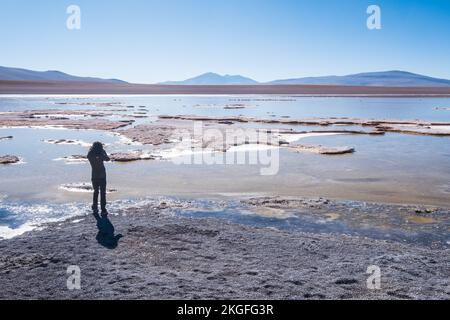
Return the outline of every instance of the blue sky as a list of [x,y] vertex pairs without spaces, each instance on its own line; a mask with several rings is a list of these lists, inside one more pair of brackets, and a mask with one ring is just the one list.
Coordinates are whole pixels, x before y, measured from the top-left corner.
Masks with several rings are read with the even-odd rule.
[[[444,0],[244,0],[108,0],[0,0],[0,65],[41,70],[59,70],[76,75],[118,78],[133,82],[150,83],[168,80],[179,80],[210,71],[225,74],[241,74],[262,81],[285,78],[399,69],[450,79],[450,0]],[[366,9],[371,4],[379,5],[382,13],[382,30],[368,30],[366,26]],[[66,25],[66,9],[71,3],[81,7],[81,30],[67,30]]]

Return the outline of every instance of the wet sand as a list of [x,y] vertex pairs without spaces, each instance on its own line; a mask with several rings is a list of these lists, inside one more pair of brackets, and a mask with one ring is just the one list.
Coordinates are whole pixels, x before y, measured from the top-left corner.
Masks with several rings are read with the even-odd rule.
[[[263,227],[252,227],[212,218],[191,218],[174,215],[171,209],[189,210],[189,204],[165,203],[127,208],[105,220],[96,221],[92,215],[48,225],[44,230],[31,232],[11,240],[0,241],[0,299],[7,299],[272,299],[450,299],[449,247],[397,241],[374,240],[368,237],[339,234],[320,234],[312,232],[286,231]],[[81,267],[81,290],[69,291],[66,286],[66,268],[72,264]],[[381,290],[367,290],[367,268],[372,265],[381,267]],[[251,200],[256,207],[264,205],[295,208],[300,205],[298,201],[291,202],[278,199]],[[310,206],[309,211],[314,213],[316,209]],[[335,218],[330,211],[330,219]]]

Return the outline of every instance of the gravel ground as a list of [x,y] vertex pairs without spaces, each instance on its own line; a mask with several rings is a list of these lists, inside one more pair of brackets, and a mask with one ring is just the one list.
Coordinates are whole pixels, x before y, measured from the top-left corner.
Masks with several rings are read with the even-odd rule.
[[[0,299],[372,299],[450,299],[450,249],[446,247],[437,248],[394,241],[374,240],[365,237],[298,232],[246,226],[217,219],[180,217],[163,208],[149,206],[138,208],[131,208],[105,219],[91,215],[49,225],[45,228],[10,240],[0,241]],[[67,290],[67,268],[71,265],[79,265],[81,272],[81,290]],[[381,290],[367,290],[367,267],[376,264],[381,270]]]

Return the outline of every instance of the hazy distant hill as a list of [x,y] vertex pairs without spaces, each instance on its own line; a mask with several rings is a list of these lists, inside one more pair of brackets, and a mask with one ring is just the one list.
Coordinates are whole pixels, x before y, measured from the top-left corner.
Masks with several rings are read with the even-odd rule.
[[[209,72],[183,81],[168,81],[159,84],[170,85],[256,85],[260,84],[271,85],[325,85],[348,86],[369,86],[392,87],[450,87],[450,80],[444,79],[440,79],[418,74],[402,71],[386,71],[382,72],[371,72],[340,76],[309,77],[271,81],[266,83],[260,83],[250,78],[239,75],[221,75]],[[45,71],[43,72],[17,68],[0,67],[0,80],[15,81],[73,81],[92,82],[118,84],[127,82],[116,79],[105,79],[90,77],[80,77],[71,75],[58,71]]]
[[257,84],[282,85],[335,85],[358,86],[404,87],[445,87],[450,86],[450,80],[434,78],[418,74],[402,71],[386,71],[382,72],[371,72],[340,76],[309,77],[281,80],[277,80],[265,83],[260,83],[252,79],[238,75],[221,75],[214,73],[206,73],[199,76],[182,81],[168,81],[160,84],[173,85],[253,85]]
[[193,78],[182,81],[169,81],[161,83],[167,85],[247,85],[258,84],[258,82],[252,79],[248,78],[238,75],[221,75],[214,73],[206,73]]
[[450,80],[434,78],[418,74],[401,71],[386,71],[384,72],[378,72],[362,73],[344,76],[307,77],[305,78],[278,80],[267,83],[269,84],[280,85],[299,84],[322,85],[338,85],[361,86],[411,87],[429,87],[450,86]]
[[80,77],[71,75],[58,71],[45,71],[43,72],[17,68],[13,68],[5,67],[0,66],[0,80],[19,81],[72,81],[95,82],[118,83],[127,83],[121,80],[113,79],[105,79],[89,77]]

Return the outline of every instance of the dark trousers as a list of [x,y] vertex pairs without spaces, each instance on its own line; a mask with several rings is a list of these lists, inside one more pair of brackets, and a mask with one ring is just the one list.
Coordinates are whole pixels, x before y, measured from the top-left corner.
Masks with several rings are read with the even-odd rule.
[[98,198],[100,192],[101,200],[101,209],[102,211],[106,210],[106,179],[93,179],[92,181],[92,185],[94,190],[93,199],[93,209],[97,209],[98,207]]

